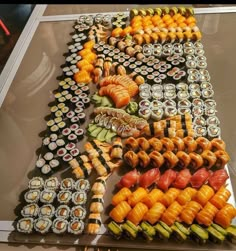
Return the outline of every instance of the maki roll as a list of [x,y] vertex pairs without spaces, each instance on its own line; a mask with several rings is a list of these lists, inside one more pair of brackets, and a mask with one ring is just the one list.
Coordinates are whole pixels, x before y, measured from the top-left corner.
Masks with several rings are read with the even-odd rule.
[[33,177],[29,182],[28,184],[28,188],[31,189],[43,189],[44,185],[44,180],[40,177]]
[[69,222],[68,227],[68,232],[73,234],[75,235],[82,234],[84,230],[84,222],[80,220],[76,219],[73,219]]
[[54,153],[48,152],[44,155],[44,159],[47,161],[49,161],[53,159],[53,154]]
[[75,189],[78,191],[82,191],[80,190],[85,191],[89,191],[90,189],[90,184],[88,180],[84,179],[80,179],[78,180],[77,180],[75,184]]
[[79,129],[79,125],[77,124],[72,124],[70,127],[71,132],[72,131],[77,131],[75,130]]
[[152,111],[151,110],[150,108],[143,108],[139,109],[138,113],[140,117],[145,119],[148,120],[151,116]]
[[48,204],[49,203],[53,203],[54,200],[56,196],[56,192],[52,190],[43,190],[40,194],[40,202]]
[[63,190],[73,190],[74,188],[75,183],[73,179],[71,178],[66,178],[62,180],[60,185],[60,189]]
[[33,218],[28,217],[24,217],[26,218],[23,218],[19,220],[18,220],[17,224],[16,228],[17,226],[17,231],[23,233],[29,234],[33,232],[34,222]]
[[63,156],[63,161],[68,162],[72,160],[74,158],[69,154],[68,153]]
[[57,149],[57,144],[55,142],[51,142],[48,146],[49,150],[53,152]]
[[66,117],[70,119],[75,116],[75,112],[73,111],[69,111],[66,115]]
[[57,209],[55,213],[55,215],[57,218],[68,219],[70,215],[70,208],[66,205],[60,205]]
[[85,219],[86,213],[86,209],[79,205],[77,206],[75,206],[71,208],[70,217],[73,219],[74,218],[82,220]]
[[214,125],[210,125],[209,127],[208,125],[207,132],[208,136],[211,138],[216,138],[220,136],[221,132],[220,127]]
[[26,217],[34,218],[38,216],[39,210],[39,206],[35,203],[31,203],[33,204],[28,204],[22,208],[24,209],[21,210],[21,214],[22,216],[28,218]]
[[53,159],[49,161],[49,166],[53,169],[59,167],[60,163],[57,159]]
[[86,114],[84,113],[80,113],[77,115],[81,124],[85,122],[86,116]]
[[72,142],[71,142],[67,144],[66,144],[65,148],[67,148],[65,149],[69,151],[75,148],[76,146],[76,144]]
[[65,145],[65,141],[62,139],[58,139],[56,142],[57,146],[60,147],[64,146]]
[[112,221],[107,225],[109,234],[111,234],[114,239],[119,240],[122,236],[123,230],[121,226],[123,226],[118,224],[114,221]]
[[62,131],[62,135],[65,136],[67,136],[71,134],[71,129],[69,128],[64,128]]
[[33,189],[35,190],[31,190],[27,191],[24,195],[24,198],[27,203],[37,203],[39,201],[40,195],[40,190],[38,189]]
[[80,153],[79,149],[77,148],[75,148],[71,150],[70,153],[71,156],[74,157],[78,156]]
[[54,216],[55,212],[55,207],[53,205],[49,204],[47,204],[43,205],[41,208],[40,206],[39,213],[39,217],[43,217],[52,218]]
[[58,218],[54,219],[54,220],[52,224],[52,231],[57,234],[61,234],[66,232],[67,231],[68,221],[62,218]]
[[89,107],[90,103],[90,98],[86,97],[82,99],[82,101],[84,104],[84,105],[86,108]]
[[52,221],[48,218],[44,217],[39,217],[39,218],[35,220],[34,224],[34,228],[36,232],[38,232],[42,234],[47,234],[45,233],[49,232],[50,229],[52,225]]
[[48,146],[50,142],[51,142],[50,137],[45,137],[43,140],[43,144],[44,146]]
[[77,191],[72,194],[72,201],[74,205],[84,205],[86,203],[87,199],[87,193],[86,195],[85,191],[84,191],[80,190],[82,191]]
[[57,151],[57,155],[60,157],[62,157],[66,155],[67,151],[65,148],[59,148]]
[[42,166],[44,167],[41,168],[41,173],[46,175],[51,173],[52,169],[51,169],[50,165],[46,164]]
[[206,121],[206,123],[208,126],[213,125],[217,126],[221,123],[220,122],[217,116],[209,116]]
[[72,193],[70,192],[72,191],[66,190],[61,190],[57,195],[57,199],[59,203],[64,204],[68,204],[70,202]]
[[72,142],[77,142],[77,135],[73,133],[72,133],[68,135],[67,139]]
[[76,130],[75,133],[77,136],[80,141],[83,137],[84,135],[84,130],[81,128],[80,128]]
[[56,191],[59,187],[60,184],[58,178],[56,177],[51,177],[45,180],[44,189],[47,190],[52,190]]
[[74,110],[76,114],[81,113],[85,110],[81,107],[78,107]]

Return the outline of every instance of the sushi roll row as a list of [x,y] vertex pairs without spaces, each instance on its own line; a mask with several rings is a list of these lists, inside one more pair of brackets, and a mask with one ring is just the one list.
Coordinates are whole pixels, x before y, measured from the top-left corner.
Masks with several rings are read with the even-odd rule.
[[236,235],[236,226],[232,225],[226,228],[223,228],[219,225],[214,223],[208,227],[203,227],[198,224],[193,224],[187,227],[183,224],[177,221],[171,226],[166,225],[163,221],[159,221],[159,222],[155,224],[151,224],[146,221],[141,222],[139,225],[134,225],[131,221],[127,220],[123,224],[118,224],[114,221],[111,221],[108,225],[108,231],[111,236],[116,240],[123,238],[131,240],[135,240],[139,236],[143,239],[149,242],[153,240],[164,241],[171,239],[178,243],[183,243],[186,241],[191,240],[201,245],[208,243],[221,244],[227,240],[232,243],[235,243]]
[[[75,235],[82,234],[84,230],[84,221],[74,218],[70,220],[67,220],[61,217],[58,217],[53,220],[52,220],[48,217],[40,217],[36,219],[35,219],[28,217],[24,217],[26,218],[21,218],[17,223],[17,231],[22,233],[29,234],[33,233],[34,232],[42,234],[47,234],[48,232],[52,232],[56,234],[70,233]],[[63,210],[67,210],[64,207]]]

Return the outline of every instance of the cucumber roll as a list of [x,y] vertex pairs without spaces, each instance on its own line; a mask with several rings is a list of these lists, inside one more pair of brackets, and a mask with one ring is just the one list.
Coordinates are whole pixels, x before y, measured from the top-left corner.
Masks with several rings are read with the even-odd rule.
[[52,170],[49,164],[47,164],[43,165],[43,167],[41,169],[41,173],[47,175],[51,173],[52,171]]

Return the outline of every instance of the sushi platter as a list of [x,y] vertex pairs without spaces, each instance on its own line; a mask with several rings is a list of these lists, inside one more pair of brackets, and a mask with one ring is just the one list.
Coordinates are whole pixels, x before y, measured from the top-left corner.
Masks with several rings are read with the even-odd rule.
[[210,250],[235,250],[236,232],[236,206],[227,166],[230,159],[225,142],[221,137],[221,131],[214,98],[214,84],[207,69],[207,61],[202,40],[202,35],[192,8],[178,7],[133,9],[128,12],[87,15],[79,15],[73,26],[74,31],[69,42],[57,90],[53,93],[55,98],[49,107],[51,114],[45,125],[47,129],[42,139],[41,151],[32,171],[34,174],[22,192],[21,203],[8,241],[22,243],[40,243],[64,245],[74,245],[165,250]]

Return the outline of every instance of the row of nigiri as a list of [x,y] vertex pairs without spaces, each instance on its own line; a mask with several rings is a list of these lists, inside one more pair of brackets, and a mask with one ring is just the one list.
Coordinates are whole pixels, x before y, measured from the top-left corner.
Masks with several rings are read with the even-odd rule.
[[147,188],[154,184],[159,188],[164,191],[168,190],[170,186],[181,189],[185,188],[189,185],[194,188],[199,188],[206,183],[212,187],[217,192],[223,184],[224,185],[229,177],[227,172],[224,168],[213,172],[208,170],[205,168],[201,168],[196,171],[192,176],[189,169],[184,169],[179,172],[177,172],[172,169],[168,169],[161,175],[159,168],[153,168],[140,175],[140,173],[135,169],[125,174],[120,180],[117,184],[118,187],[125,187],[130,188],[138,184],[142,187]]
[[205,150],[200,154],[193,152],[187,153],[184,151],[179,151],[175,154],[174,152],[170,151],[166,151],[162,154],[157,151],[153,151],[148,154],[147,152],[143,150],[136,153],[130,150],[124,154],[124,159],[127,164],[133,168],[139,167],[145,168],[150,165],[157,168],[163,167],[172,168],[190,168],[195,170],[205,166],[208,169],[215,167],[216,168],[223,168],[228,162],[230,158],[226,151],[220,150],[213,152],[209,150]]
[[192,152],[201,153],[206,150],[210,150],[214,152],[218,150],[226,151],[226,145],[224,141],[218,138],[213,138],[215,139],[209,140],[204,137],[199,137],[195,139],[192,137],[188,136],[183,138],[176,137],[170,138],[165,137],[161,139],[155,138],[147,139],[144,137],[135,138],[131,137],[127,138],[124,142],[124,150],[131,150],[135,152],[142,151],[140,150],[146,151],[150,151],[152,150],[160,152],[171,151],[175,153],[179,151],[184,151],[188,153]]
[[[180,190],[173,188],[169,189],[164,195],[160,194],[160,190],[155,191],[157,194],[157,200],[150,208],[145,204],[151,200],[148,200],[148,193],[145,189],[140,187],[132,193],[130,195],[126,190],[126,197],[123,197],[121,201],[110,211],[109,216],[115,221],[119,223],[123,222],[126,219],[137,225],[143,220],[147,220],[149,223],[154,224],[160,220],[164,221],[167,225],[171,225],[176,221],[184,222],[189,225],[195,221],[202,225],[209,226],[214,222],[224,227],[228,227],[236,215],[236,210],[233,205],[226,202],[230,196],[230,192],[223,187],[215,194],[213,189],[205,184],[199,191],[191,191],[191,197],[185,205],[181,205],[176,198],[181,194]],[[223,195],[225,198],[221,199]]]

